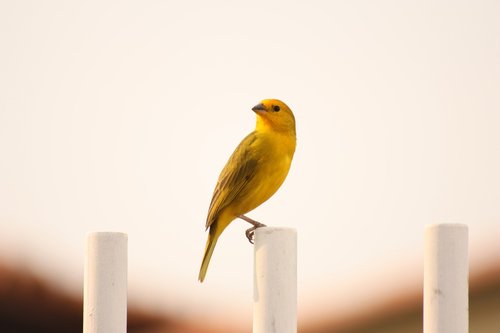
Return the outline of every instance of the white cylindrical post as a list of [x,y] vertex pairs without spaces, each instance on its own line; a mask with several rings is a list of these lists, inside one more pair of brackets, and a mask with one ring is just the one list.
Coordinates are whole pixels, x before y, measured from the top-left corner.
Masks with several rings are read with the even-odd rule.
[[83,333],[126,333],[127,319],[127,234],[112,232],[97,232],[88,234],[86,241],[84,276],[84,314]]
[[468,333],[468,229],[466,225],[458,224],[437,224],[426,226],[425,233],[424,278],[424,333]]
[[253,333],[297,333],[297,236],[295,228],[263,227],[255,230],[254,263],[254,295],[253,318]]

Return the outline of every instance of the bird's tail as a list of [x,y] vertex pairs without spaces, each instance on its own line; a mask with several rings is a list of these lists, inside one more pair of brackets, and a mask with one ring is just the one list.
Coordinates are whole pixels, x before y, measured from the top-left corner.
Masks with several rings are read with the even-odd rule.
[[201,282],[203,282],[205,278],[210,260],[219,236],[221,234],[216,232],[216,227],[215,229],[213,225],[210,229],[207,241],[204,255],[200,269],[198,280]]

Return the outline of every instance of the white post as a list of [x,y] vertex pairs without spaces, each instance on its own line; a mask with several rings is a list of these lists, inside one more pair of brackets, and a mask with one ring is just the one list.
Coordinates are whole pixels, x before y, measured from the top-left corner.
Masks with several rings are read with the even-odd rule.
[[436,224],[426,226],[425,233],[424,278],[424,333],[468,333],[468,229],[466,225],[460,224]]
[[291,228],[267,227],[255,229],[254,264],[254,295],[253,318],[253,333],[297,333],[297,237],[296,230]]
[[83,333],[126,333],[127,315],[127,234],[111,232],[97,232],[87,234],[85,256],[84,279],[84,312]]

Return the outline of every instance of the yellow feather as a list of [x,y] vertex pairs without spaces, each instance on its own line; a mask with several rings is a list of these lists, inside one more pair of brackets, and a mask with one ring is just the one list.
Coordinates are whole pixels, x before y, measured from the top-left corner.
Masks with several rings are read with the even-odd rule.
[[204,280],[209,263],[218,238],[224,230],[235,218],[256,208],[272,196],[279,188],[287,176],[295,150],[296,143],[295,120],[293,113],[285,103],[274,99],[264,100],[252,109],[257,113],[256,129],[245,137],[232,154],[220,175],[212,197],[207,218],[206,225],[210,230],[199,275],[200,283]]

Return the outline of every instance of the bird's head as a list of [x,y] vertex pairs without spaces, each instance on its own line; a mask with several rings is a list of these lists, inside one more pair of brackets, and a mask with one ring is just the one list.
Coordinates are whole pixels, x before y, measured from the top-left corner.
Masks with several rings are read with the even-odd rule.
[[272,130],[282,132],[293,133],[295,136],[295,118],[290,108],[282,101],[275,99],[265,99],[251,109],[257,114],[257,121],[256,130]]

